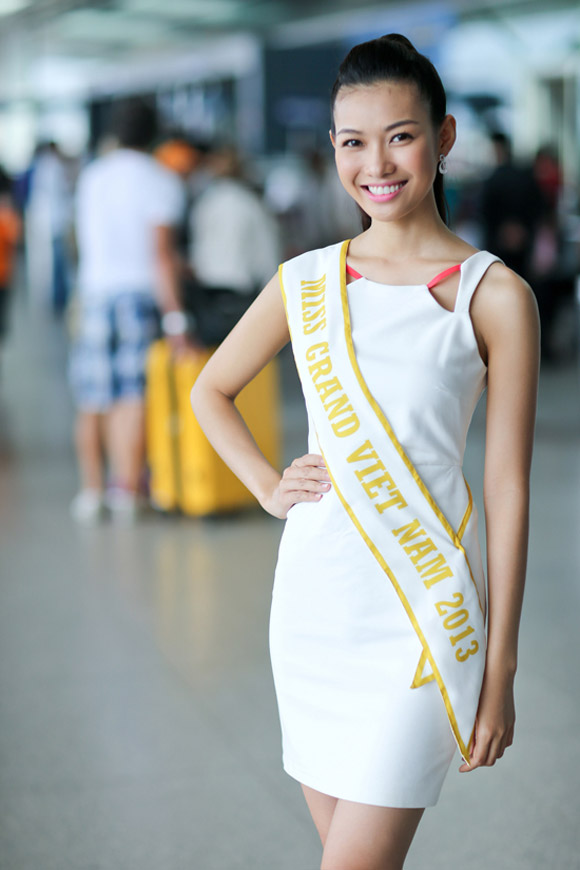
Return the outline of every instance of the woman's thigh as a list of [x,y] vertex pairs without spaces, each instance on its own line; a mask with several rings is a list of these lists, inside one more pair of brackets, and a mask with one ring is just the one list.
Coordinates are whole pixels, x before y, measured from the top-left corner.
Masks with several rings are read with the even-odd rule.
[[328,832],[338,800],[337,798],[320,792],[302,784],[302,789],[311,815],[320,837],[323,847],[326,842]]
[[374,806],[342,800],[338,800],[335,807],[326,837],[321,870],[401,870],[424,810],[423,808],[409,809]]

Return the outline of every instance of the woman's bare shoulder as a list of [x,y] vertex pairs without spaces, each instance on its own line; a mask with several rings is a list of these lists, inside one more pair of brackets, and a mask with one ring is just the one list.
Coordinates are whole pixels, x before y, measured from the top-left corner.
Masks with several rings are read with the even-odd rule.
[[473,325],[484,360],[488,363],[491,355],[501,358],[515,354],[531,357],[537,355],[540,328],[537,302],[530,285],[519,275],[502,263],[496,262],[489,267],[481,281],[473,298],[470,310]]
[[494,262],[489,267],[483,277],[473,299],[472,310],[474,314],[494,319],[520,315],[526,312],[537,311],[536,298],[530,285],[518,274],[501,262]]

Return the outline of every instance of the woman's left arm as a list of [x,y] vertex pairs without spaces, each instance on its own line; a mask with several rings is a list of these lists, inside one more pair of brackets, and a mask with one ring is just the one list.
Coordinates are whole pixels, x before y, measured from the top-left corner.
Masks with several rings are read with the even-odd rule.
[[486,528],[488,589],[488,642],[485,671],[476,722],[475,739],[470,765],[461,765],[461,772],[493,765],[513,741],[515,714],[513,687],[517,664],[517,646],[527,561],[529,514],[529,485],[535,422],[539,365],[539,321],[536,301],[530,287],[514,273],[501,264],[493,264],[474,297],[471,312],[478,341],[486,348],[488,369],[484,496]]

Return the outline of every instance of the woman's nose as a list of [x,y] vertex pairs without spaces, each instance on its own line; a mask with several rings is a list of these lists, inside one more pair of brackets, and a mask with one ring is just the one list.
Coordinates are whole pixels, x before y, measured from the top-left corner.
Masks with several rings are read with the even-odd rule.
[[389,176],[395,171],[395,164],[386,148],[378,146],[368,150],[367,172],[375,178]]

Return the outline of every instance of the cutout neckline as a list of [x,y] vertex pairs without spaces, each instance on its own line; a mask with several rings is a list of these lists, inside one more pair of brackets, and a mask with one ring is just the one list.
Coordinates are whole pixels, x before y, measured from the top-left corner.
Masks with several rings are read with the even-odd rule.
[[[353,272],[361,277],[354,280],[365,280],[370,284],[380,287],[399,289],[419,289],[426,290],[432,302],[439,310],[448,314],[453,315],[457,313],[457,307],[462,293],[463,273],[463,266],[470,260],[478,255],[482,251],[477,251],[470,255],[463,261],[447,269],[435,276],[429,283],[415,284],[387,284],[369,279],[357,272],[346,263],[346,258],[350,244],[350,240],[346,243],[345,272],[354,277]],[[459,271],[459,283],[454,302],[453,308],[448,308],[441,304],[432,292],[432,288],[438,283],[450,274]]]
[[[458,313],[458,304],[462,295],[462,288],[465,276],[463,268],[469,261],[487,252],[483,250],[477,250],[454,267],[450,267],[452,271],[459,271],[459,286],[455,297],[454,308],[449,309],[440,304],[427,284],[409,285],[397,285],[385,284],[367,279],[363,275],[359,278],[365,280],[370,284],[380,287],[388,287],[396,289],[422,289],[426,290],[431,302],[439,311],[451,316]],[[348,286],[347,273],[357,272],[350,267],[347,262],[348,250],[351,240],[347,239],[341,246],[342,266],[338,272],[342,272],[341,278],[345,291]],[[482,356],[472,323],[471,333],[477,352],[478,359],[483,367],[487,372],[487,363]],[[469,314],[469,304],[459,311]],[[502,262],[497,256],[492,259]],[[440,273],[436,277],[440,277],[445,273]],[[470,302],[472,294],[468,297]]]
[[426,287],[430,290],[451,274],[461,270],[463,264],[459,263],[442,271],[427,283],[417,284],[390,284],[382,282],[378,282],[367,278],[357,271],[347,263],[346,266],[346,272],[356,280],[364,278],[371,283],[377,284],[388,287]]

